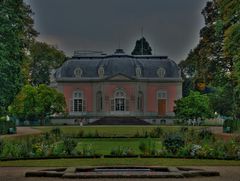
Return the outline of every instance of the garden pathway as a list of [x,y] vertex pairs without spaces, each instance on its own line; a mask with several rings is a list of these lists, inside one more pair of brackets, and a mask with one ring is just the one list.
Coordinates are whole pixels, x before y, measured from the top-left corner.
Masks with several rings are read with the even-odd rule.
[[[120,181],[140,181],[138,180],[145,181],[170,181],[174,180],[179,181],[187,181],[185,180],[194,181],[239,181],[240,179],[240,171],[239,173],[240,167],[238,166],[220,166],[216,167],[197,167],[195,168],[200,168],[211,171],[218,171],[220,172],[220,176],[212,177],[206,177],[192,178],[178,179],[180,178],[174,179],[123,179],[82,179],[80,180],[83,181],[109,181],[113,180]],[[42,169],[43,168],[37,168],[31,167],[33,168],[19,167],[0,167],[0,181],[52,181],[70,181],[79,180],[81,179],[72,179],[52,178],[44,178],[40,177],[38,178],[34,177],[30,177],[26,178],[24,175],[26,171],[30,171]],[[195,167],[190,167],[193,168]]]
[[29,127],[17,127],[17,133],[15,134],[8,135],[4,135],[0,136],[0,138],[13,137],[17,137],[21,136],[30,135],[40,134],[42,132],[41,130]]
[[233,134],[227,133],[223,133],[223,129],[222,126],[217,126],[219,127],[215,126],[211,126],[213,127],[209,127],[209,128],[217,137],[227,141],[228,140],[238,135],[240,134]]

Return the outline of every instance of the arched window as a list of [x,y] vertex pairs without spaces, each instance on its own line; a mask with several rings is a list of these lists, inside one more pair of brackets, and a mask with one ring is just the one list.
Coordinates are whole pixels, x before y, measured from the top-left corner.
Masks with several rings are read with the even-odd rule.
[[126,111],[127,109],[126,94],[123,90],[117,90],[114,95],[114,111]]
[[96,111],[98,112],[102,111],[102,106],[103,108],[102,101],[102,92],[100,91],[98,91],[96,95]]
[[140,90],[140,92],[138,92],[137,107],[138,111],[143,111],[143,94]]
[[82,73],[83,73],[82,69],[79,67],[78,67],[74,69],[74,74],[76,78],[78,78],[82,77]]
[[83,93],[80,91],[77,91],[73,92],[73,100],[72,111],[75,112],[83,112],[85,109],[85,103]]
[[136,73],[136,77],[139,78],[140,78],[142,74],[140,66],[137,66],[135,71]]
[[98,70],[98,74],[100,78],[104,78],[104,67],[102,66],[100,66]]
[[165,76],[166,70],[164,68],[160,67],[159,67],[157,71],[157,74],[159,78],[164,78]]
[[158,91],[157,95],[158,99],[167,99],[167,92],[165,91]]

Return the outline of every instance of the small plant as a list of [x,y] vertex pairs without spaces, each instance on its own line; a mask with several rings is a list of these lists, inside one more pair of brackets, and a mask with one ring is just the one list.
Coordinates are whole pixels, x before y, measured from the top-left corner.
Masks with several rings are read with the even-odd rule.
[[163,143],[167,150],[173,154],[176,154],[179,149],[184,146],[184,141],[182,137],[178,135],[174,135],[170,134],[172,135],[168,135],[163,142]]
[[78,138],[82,138],[84,135],[84,131],[82,129],[78,131],[77,136]]
[[143,154],[143,155],[147,156],[156,155],[157,153],[155,141],[151,140],[153,139],[148,138],[147,140],[141,141],[139,145],[139,149]]
[[50,132],[50,133],[54,135],[56,136],[54,137],[60,137],[61,135],[61,129],[58,127],[53,128]]
[[185,133],[188,132],[188,127],[181,127],[180,130],[181,133]]
[[0,156],[2,152],[3,151],[4,143],[2,139],[0,139]]
[[154,138],[158,138],[161,137],[162,133],[163,135],[163,131],[162,128],[158,127],[157,127],[153,129],[152,130],[150,133],[150,137]]
[[142,130],[142,135],[144,138],[148,138],[149,136],[149,135],[148,131],[144,130]]
[[190,154],[192,157],[196,157],[196,156],[198,152],[202,147],[201,145],[197,145],[196,144],[192,145],[192,146]]
[[74,151],[75,151],[77,155],[86,156],[95,156],[96,154],[95,150],[94,149],[92,144],[85,144],[81,145],[79,142],[78,145],[75,149]]
[[65,155],[65,154],[64,150],[65,152],[64,145],[63,141],[59,141],[61,142],[57,142],[53,144],[52,151],[52,155],[57,156]]
[[65,138],[63,141],[64,145],[64,149],[67,155],[71,155],[72,152],[77,145],[77,144],[76,140],[75,140],[71,138]]
[[198,135],[199,138],[202,139],[208,139],[213,138],[213,134],[210,130],[206,129],[201,129]]
[[134,154],[133,150],[131,148],[122,146],[117,146],[119,147],[116,147],[112,149],[110,154],[114,156],[129,156]]
[[93,138],[94,136],[94,134],[90,132],[89,131],[86,135],[87,138]]
[[134,135],[133,137],[137,138],[141,137],[141,136],[138,130],[137,131]]
[[94,137],[99,138],[97,137],[101,137],[100,136],[97,130],[95,130],[95,132]]

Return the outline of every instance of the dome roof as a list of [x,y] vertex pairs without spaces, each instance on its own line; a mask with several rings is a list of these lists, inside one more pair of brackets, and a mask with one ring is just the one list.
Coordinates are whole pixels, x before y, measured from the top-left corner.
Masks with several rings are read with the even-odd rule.
[[124,54],[124,52],[117,53],[110,55],[88,56],[84,56],[74,57],[68,60],[57,70],[55,74],[56,80],[65,78],[69,79],[72,78],[80,80],[81,79],[93,79],[91,78],[99,79],[111,77],[118,74],[121,74],[131,78],[135,78],[139,79],[146,78],[162,78],[160,79],[169,78],[181,78],[179,72],[178,66],[174,61],[169,59],[165,56],[144,56],[146,55],[138,56],[133,56]]

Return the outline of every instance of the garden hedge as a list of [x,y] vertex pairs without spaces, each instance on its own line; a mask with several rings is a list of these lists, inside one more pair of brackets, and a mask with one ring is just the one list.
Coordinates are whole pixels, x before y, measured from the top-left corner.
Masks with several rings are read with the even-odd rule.
[[[2,135],[11,133],[15,133],[16,131],[16,126],[15,122],[11,121],[0,121],[0,135]],[[13,129],[10,129],[11,128]]]

